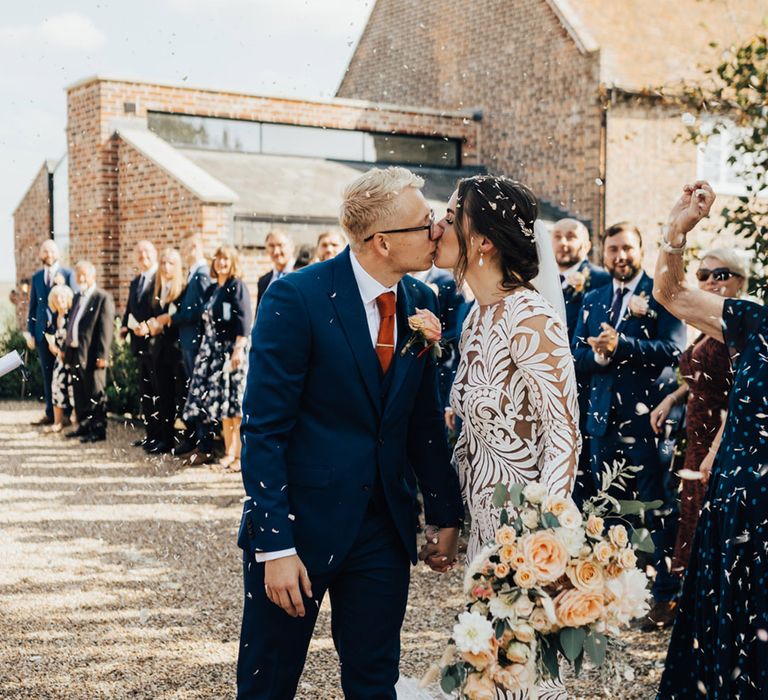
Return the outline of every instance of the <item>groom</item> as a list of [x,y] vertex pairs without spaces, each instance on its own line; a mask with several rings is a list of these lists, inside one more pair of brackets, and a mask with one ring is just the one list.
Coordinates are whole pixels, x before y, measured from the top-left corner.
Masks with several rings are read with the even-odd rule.
[[400,652],[399,634],[407,602],[410,564],[416,562],[416,488],[422,491],[427,524],[438,527],[438,554],[429,561],[438,571],[454,561],[463,509],[457,480],[445,442],[435,363],[430,353],[419,354],[420,344],[402,352],[411,336],[407,318],[419,307],[438,311],[432,290],[405,273],[431,267],[438,230],[421,191],[423,180],[401,167],[367,171],[345,190],[340,219],[351,246],[332,259],[274,281],[261,302],[253,332],[243,412],[242,475],[247,496],[238,541],[244,552],[245,601],[237,673],[238,699],[293,699],[321,603],[327,591],[331,599],[333,640],[341,662],[341,684],[347,700],[394,699]]

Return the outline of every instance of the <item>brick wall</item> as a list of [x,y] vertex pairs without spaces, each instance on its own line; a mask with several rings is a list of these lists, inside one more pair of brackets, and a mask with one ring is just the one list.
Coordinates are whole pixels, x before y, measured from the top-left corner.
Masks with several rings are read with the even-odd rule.
[[[44,240],[51,237],[52,225],[50,214],[50,197],[49,182],[50,174],[47,165],[43,165],[38,172],[14,213],[14,232],[17,290],[21,293],[21,280],[29,281],[32,275],[40,266],[38,253],[40,245]],[[16,309],[17,326],[21,329],[25,329],[28,309],[29,293],[28,288],[26,294],[20,294]]]
[[599,222],[602,193],[597,180],[600,175],[600,131],[601,109],[598,98],[599,69],[597,53],[582,53],[544,0],[484,0],[478,3],[473,0],[378,0],[337,94],[341,96],[454,109],[483,109],[482,136],[478,148],[480,161],[492,171],[502,172],[527,182],[541,198],[592,222]]

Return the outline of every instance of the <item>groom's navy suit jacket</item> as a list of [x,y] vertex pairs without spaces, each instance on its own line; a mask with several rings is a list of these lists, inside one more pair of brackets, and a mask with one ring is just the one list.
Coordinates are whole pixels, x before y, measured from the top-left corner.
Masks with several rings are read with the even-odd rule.
[[591,376],[586,428],[589,435],[599,437],[620,426],[624,434],[650,438],[654,437],[647,412],[637,408],[641,404],[652,410],[669,391],[669,383],[661,375],[676,365],[686,343],[686,326],[665,310],[652,296],[653,280],[644,272],[634,295],[644,294],[650,299],[649,308],[654,313],[638,318],[627,312],[618,326],[619,340],[612,361],[605,367],[595,361],[593,350],[587,343],[587,338],[600,336],[601,324],[608,321],[614,293],[613,283],[587,293],[584,299],[581,314],[575,331],[572,348],[577,371]]
[[386,379],[374,351],[364,309],[347,249],[334,259],[307,267],[272,283],[260,303],[253,331],[242,423],[242,475],[247,496],[238,541],[249,554],[295,548],[311,574],[328,571],[341,564],[354,542],[373,494],[384,501],[411,561],[416,561],[416,486],[423,492],[426,522],[437,525],[457,525],[464,515],[458,483],[445,440],[435,363],[430,352],[418,357],[418,345],[401,356],[402,347],[411,335],[406,319],[418,307],[438,312],[435,295],[427,286],[407,276],[397,285],[398,346]]

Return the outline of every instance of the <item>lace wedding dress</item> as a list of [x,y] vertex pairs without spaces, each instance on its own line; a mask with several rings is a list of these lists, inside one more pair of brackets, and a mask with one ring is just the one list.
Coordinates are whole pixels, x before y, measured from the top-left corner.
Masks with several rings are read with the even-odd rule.
[[[460,344],[461,356],[451,396],[451,406],[464,423],[454,454],[464,495],[471,517],[467,557],[470,561],[484,544],[493,539],[501,511],[491,503],[495,485],[539,481],[547,486],[550,494],[571,495],[581,446],[575,372],[565,326],[551,305],[536,291],[522,290],[491,306],[474,308],[465,322]],[[567,696],[561,684],[547,682],[538,688],[536,700],[565,700]],[[508,700],[529,700],[529,692],[498,694]]]

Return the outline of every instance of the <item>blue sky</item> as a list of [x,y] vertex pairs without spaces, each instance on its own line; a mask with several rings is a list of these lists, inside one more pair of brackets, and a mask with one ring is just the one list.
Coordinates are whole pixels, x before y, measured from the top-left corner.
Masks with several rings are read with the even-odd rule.
[[325,97],[333,96],[369,14],[374,0],[151,0],[111,1],[12,0],[4,2],[0,30],[0,208],[0,280],[14,279],[12,214],[45,158],[58,158],[65,152],[65,86],[95,73],[265,94]]

